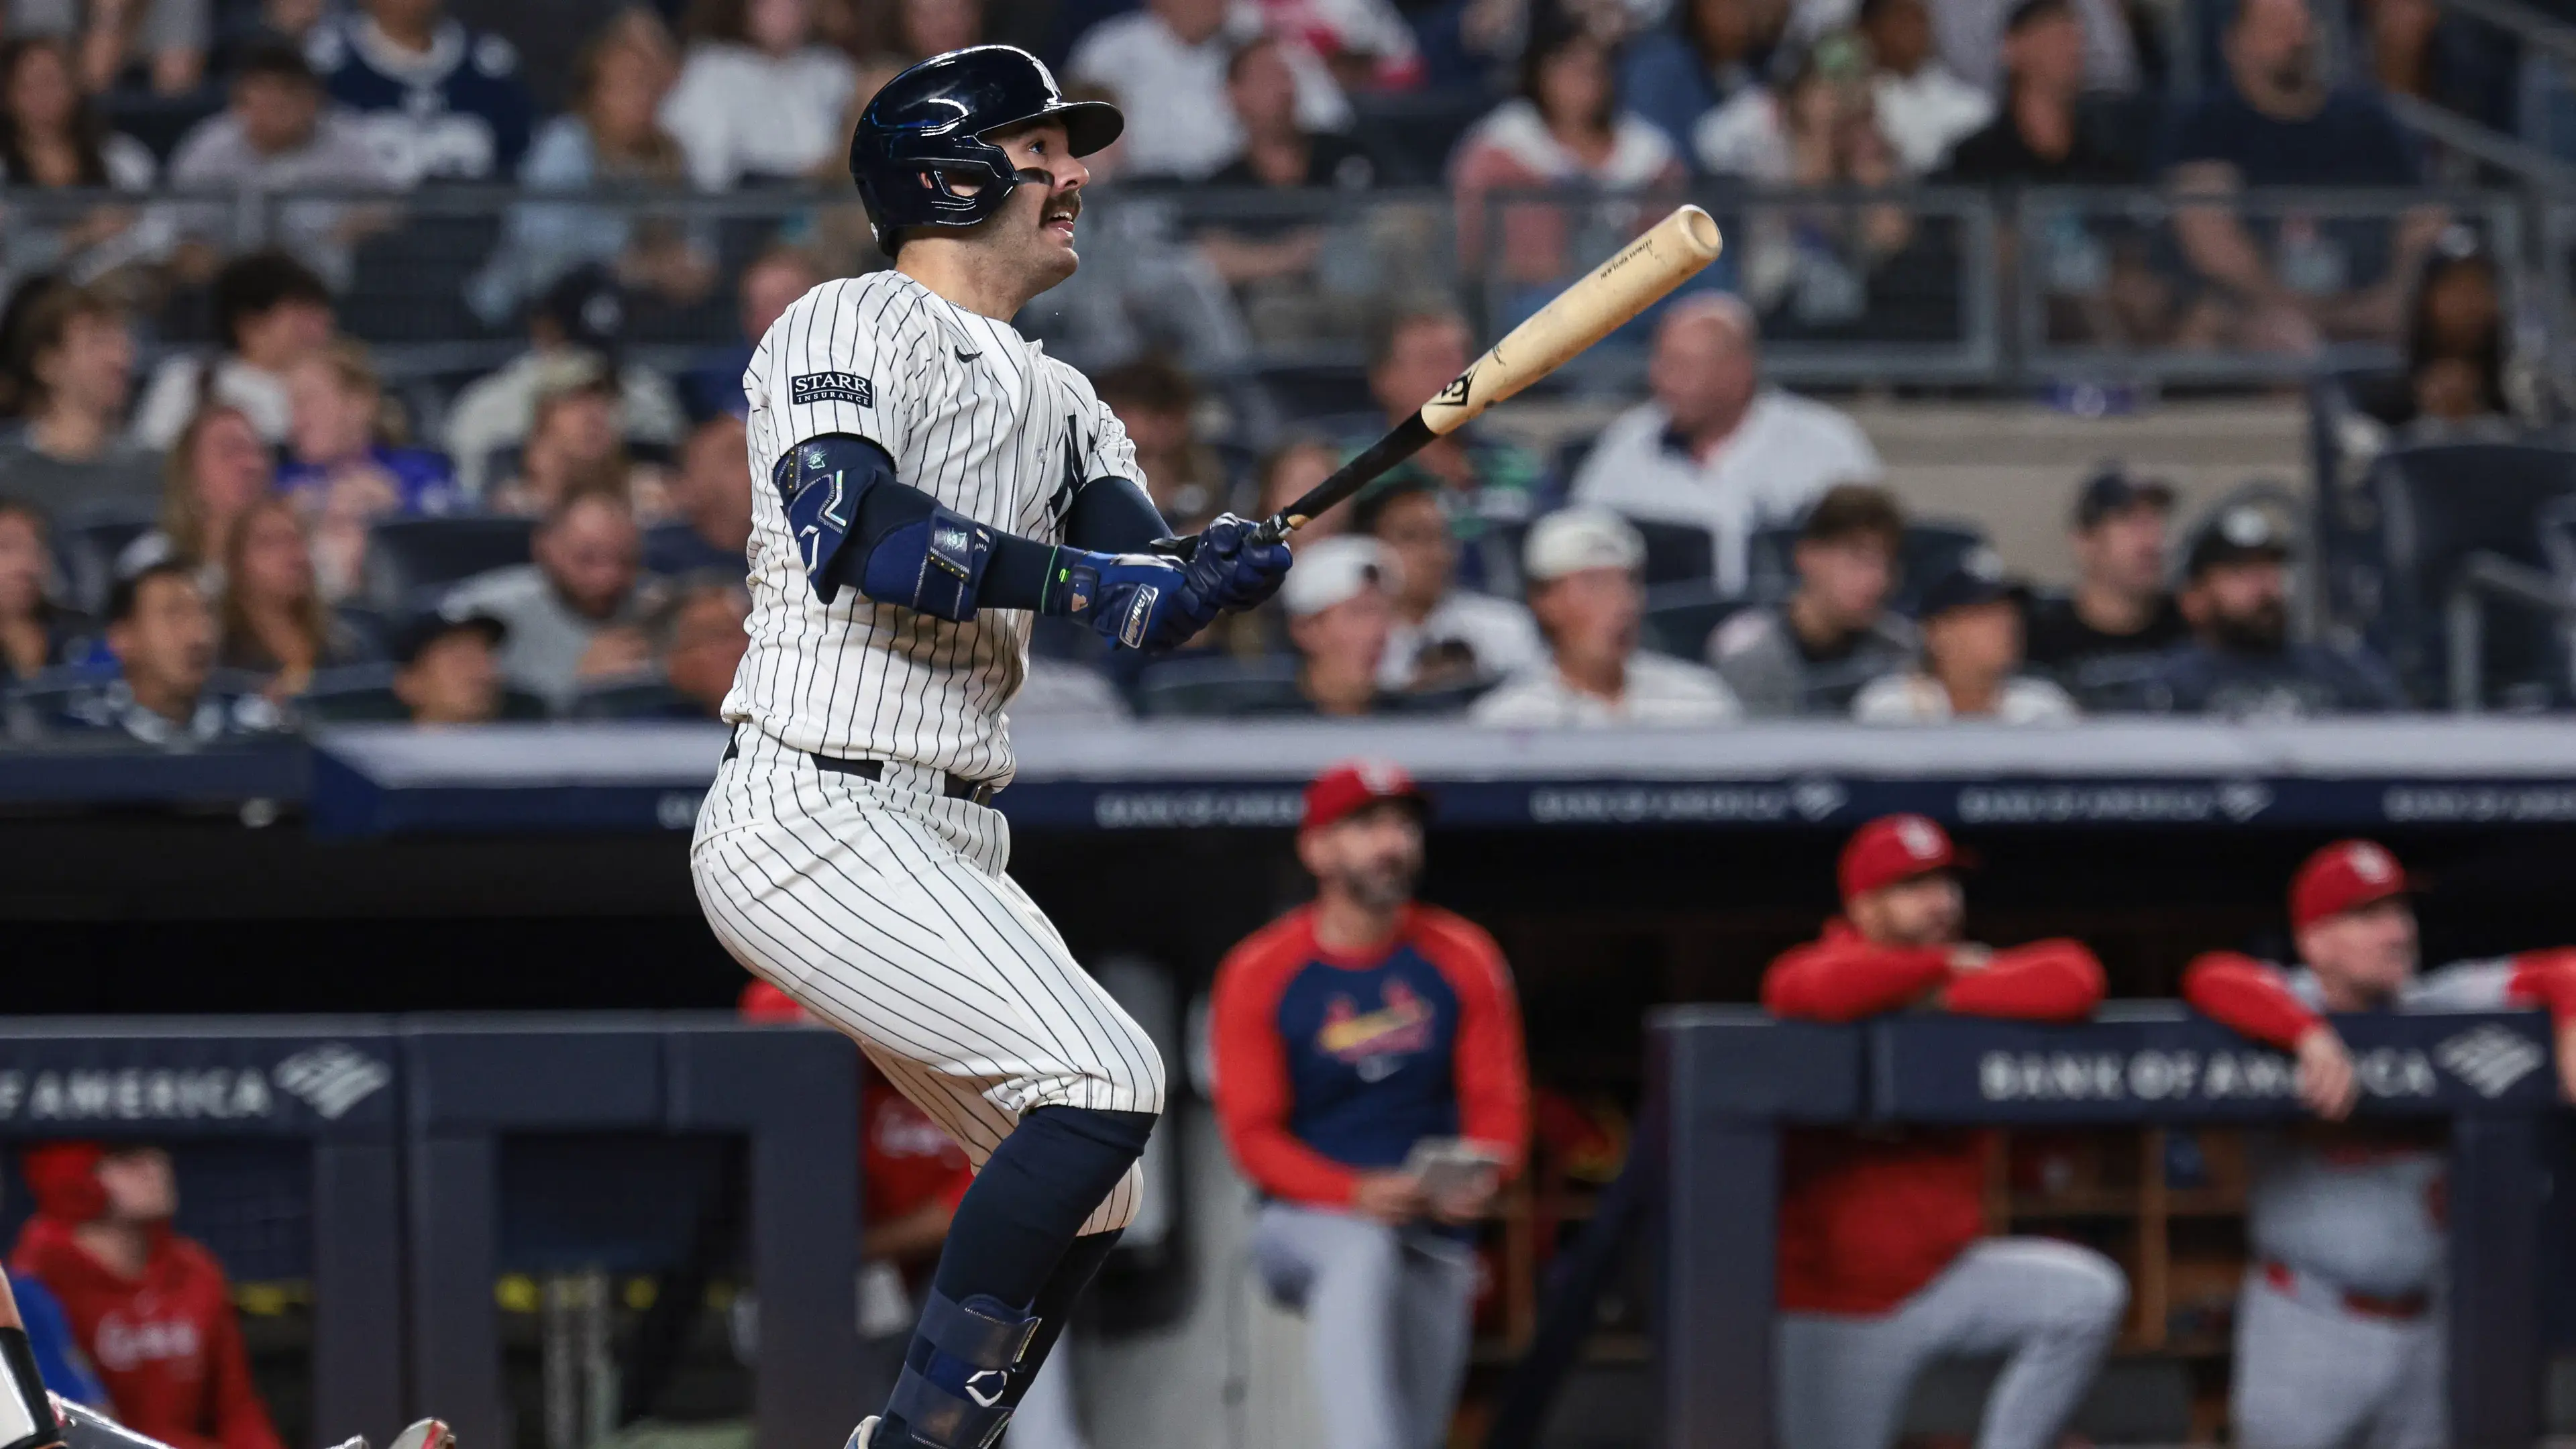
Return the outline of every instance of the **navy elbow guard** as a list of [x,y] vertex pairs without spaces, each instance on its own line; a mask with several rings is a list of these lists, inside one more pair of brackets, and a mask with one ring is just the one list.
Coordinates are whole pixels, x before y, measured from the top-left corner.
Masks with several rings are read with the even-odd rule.
[[914,609],[954,623],[974,618],[978,592],[994,547],[995,533],[897,480],[892,460],[879,445],[851,435],[833,434],[803,441],[773,468],[773,482],[809,581],[822,603],[831,604],[842,586],[853,583],[871,601]]
[[27,1333],[19,1327],[0,1327],[0,1449],[41,1449],[62,1443],[62,1427],[41,1378]]

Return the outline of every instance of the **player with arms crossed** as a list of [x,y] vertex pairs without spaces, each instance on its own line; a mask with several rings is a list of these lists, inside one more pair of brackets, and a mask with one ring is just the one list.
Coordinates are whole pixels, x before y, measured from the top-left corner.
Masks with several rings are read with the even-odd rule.
[[852,1438],[870,1449],[979,1449],[997,1438],[1085,1287],[1138,1206],[1137,1160],[1164,1101],[1165,1071],[1149,1038],[1075,962],[1057,932],[1007,873],[1009,831],[988,801],[1014,773],[1004,707],[1023,679],[1035,615],[1085,620],[1121,649],[1164,649],[1274,592],[1291,563],[1284,545],[1256,543],[1245,520],[1220,516],[1184,565],[1142,552],[1166,527],[1137,481],[1134,447],[1082,377],[1017,334],[1007,319],[1073,272],[1086,156],[1115,140],[1124,121],[1113,105],[1064,101],[1043,64],[1012,47],[979,46],[931,58],[888,81],[860,117],[850,167],[892,270],[823,283],[786,309],[763,338],[744,377],[755,493],[748,651],[722,712],[737,730],[698,819],[692,875],[712,929],[746,967],[855,1039],[885,1076],[965,1149],[980,1171],[957,1210],[892,1397]]

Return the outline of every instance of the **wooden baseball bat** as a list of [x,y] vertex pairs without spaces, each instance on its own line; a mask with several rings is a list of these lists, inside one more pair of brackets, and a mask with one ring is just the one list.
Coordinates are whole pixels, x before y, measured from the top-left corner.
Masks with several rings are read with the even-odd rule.
[[[1406,420],[1259,527],[1256,539],[1275,544],[1328,508],[1344,502],[1423,447],[1540,380],[1668,294],[1719,256],[1724,242],[1720,230],[1707,211],[1684,204],[1521,323]],[[1186,559],[1195,550],[1196,536],[1156,541],[1156,551]]]

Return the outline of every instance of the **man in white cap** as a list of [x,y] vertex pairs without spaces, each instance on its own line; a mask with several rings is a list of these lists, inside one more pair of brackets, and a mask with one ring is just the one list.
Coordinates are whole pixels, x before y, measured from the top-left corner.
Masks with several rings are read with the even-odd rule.
[[1548,515],[1532,529],[1525,544],[1524,569],[1530,588],[1530,607],[1549,643],[1550,658],[1518,674],[1478,702],[1471,714],[1479,724],[1522,727],[1633,724],[1677,726],[1725,724],[1740,718],[1742,708],[1724,681],[1711,669],[1638,649],[1644,597],[1639,575],[1644,559],[1644,543],[1635,528],[1607,509],[1575,508]]
[[1393,564],[1383,545],[1365,536],[1333,537],[1299,550],[1296,588],[1283,587],[1279,598],[1288,616],[1288,636],[1301,659],[1293,701],[1283,698],[1278,711],[1333,716],[1357,716],[1376,712],[1384,702],[1377,682],[1395,617],[1392,595]]

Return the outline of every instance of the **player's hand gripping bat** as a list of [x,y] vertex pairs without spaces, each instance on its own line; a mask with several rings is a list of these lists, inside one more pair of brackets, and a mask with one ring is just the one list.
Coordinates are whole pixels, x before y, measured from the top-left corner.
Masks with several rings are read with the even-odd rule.
[[[1724,241],[1714,220],[1700,207],[1684,204],[1518,326],[1408,418],[1322,482],[1259,526],[1254,537],[1261,543],[1276,543],[1328,508],[1345,501],[1423,447],[1540,380],[1668,294],[1719,256]],[[1185,559],[1196,549],[1197,536],[1157,540],[1156,551]]]

